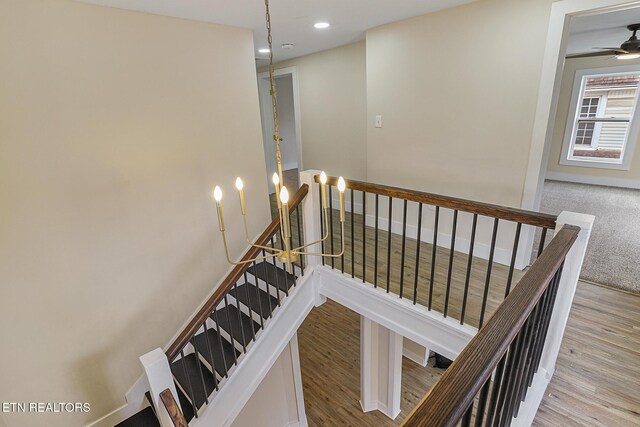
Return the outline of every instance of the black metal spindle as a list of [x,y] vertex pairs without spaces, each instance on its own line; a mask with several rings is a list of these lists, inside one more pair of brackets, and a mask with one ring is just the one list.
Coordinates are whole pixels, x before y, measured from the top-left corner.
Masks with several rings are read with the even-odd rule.
[[[258,312],[260,317],[260,321],[261,327],[264,327],[264,319],[261,299],[260,296],[260,289],[256,280],[256,300],[258,307]],[[251,304],[251,299],[249,290],[250,286],[248,279],[246,269],[243,274],[245,283],[245,293],[248,300],[250,304],[249,306],[249,310],[252,311]],[[255,338],[255,332],[254,334],[254,340]]]
[[485,413],[491,381],[491,376],[486,381],[482,389],[479,397],[478,404],[476,411],[475,427],[481,427],[482,423]]
[[537,256],[538,257],[540,256],[544,249],[545,242],[548,228],[543,228],[541,234],[541,235]]
[[516,231],[515,236],[510,265],[504,297],[506,298],[510,291],[513,278],[513,275],[519,242],[522,227],[522,223],[517,223]]
[[531,327],[530,316],[522,327],[519,333],[522,337],[518,344],[518,347],[516,351],[516,358],[514,364],[514,369],[511,380],[507,388],[507,391],[505,395],[505,406],[502,417],[502,425],[505,425],[512,417],[515,404],[516,406],[515,397],[518,384],[518,380],[522,373],[524,366],[525,353],[527,346],[528,335]]
[[469,427],[471,422],[474,405],[472,400],[472,402],[466,412],[461,421],[461,427]]
[[208,333],[207,322],[205,321],[203,325],[204,329],[205,344],[206,344],[209,354],[210,358],[210,362],[213,376],[214,386],[215,390],[219,390],[217,376],[215,366],[209,335]]
[[543,294],[540,301],[538,302],[539,312],[535,328],[535,332],[533,340],[533,354],[530,359],[529,366],[529,370],[528,370],[525,383],[527,387],[531,385],[532,380],[538,368],[535,361],[543,343],[540,342],[542,338],[545,318],[548,308],[551,293],[548,287]]
[[528,366],[532,352],[534,333],[535,332],[534,328],[539,305],[539,300],[531,313],[528,320],[527,330],[525,333],[525,338],[523,350],[521,354],[521,361],[520,368],[516,377],[514,392],[513,397],[514,406],[510,409],[512,414],[517,414],[519,409],[523,391],[522,386],[525,380]]
[[227,331],[230,338],[230,342],[234,350],[233,352],[235,364],[236,363],[238,358],[235,349],[235,344],[236,340],[233,335],[232,326],[231,320],[230,311],[226,295],[225,294],[224,300],[225,308],[225,312],[227,320],[227,323],[229,330]]
[[366,281],[366,192],[362,191],[362,280],[364,284]]
[[519,332],[509,348],[507,363],[505,368],[504,383],[498,396],[498,403],[496,411],[496,417],[495,419],[498,425],[501,425],[504,413],[504,408],[506,404],[506,395],[511,383],[513,380],[513,375],[515,371],[515,365],[518,355],[519,344],[522,338],[522,334]]
[[378,274],[378,246],[379,234],[378,230],[379,226],[379,196],[377,193],[375,196],[375,228],[374,261],[374,288],[377,288]]
[[[273,267],[274,275],[276,282],[276,290],[280,290],[278,275],[278,271],[280,267],[277,264],[277,258],[273,258]],[[284,291],[286,297],[289,293],[288,274],[285,274],[284,275]],[[280,249],[284,251],[284,245],[282,239],[280,239]],[[287,266],[284,262],[282,269],[287,273]],[[274,247],[273,238],[271,240],[271,246]],[[281,302],[279,297],[278,299],[278,305],[280,306]]]
[[475,242],[475,238],[477,227],[478,214],[474,214],[471,233],[470,242],[467,265],[462,306],[461,311],[460,324],[463,325],[464,321],[468,297],[468,294],[472,269],[473,255]]
[[[222,337],[219,319],[219,316],[217,310],[212,313],[215,317],[215,321],[217,336],[218,336],[219,346],[220,349],[223,349]],[[226,377],[228,374],[228,365],[226,359],[225,352],[221,350],[221,353],[223,361],[223,366],[224,376]],[[234,347],[233,353],[235,359],[235,349]]]
[[355,276],[355,238],[354,234],[355,230],[354,223],[354,191],[351,187],[350,192],[351,204],[350,202],[351,210],[350,216],[351,232],[351,277],[354,278]]
[[400,282],[400,288],[399,297],[402,298],[403,296],[404,272],[405,264],[406,233],[407,220],[407,208],[408,202],[405,198],[403,205],[403,232],[402,236],[401,259]]
[[452,274],[453,265],[455,253],[455,249],[456,231],[457,226],[458,210],[454,210],[454,213],[452,223],[452,232],[449,259],[448,271],[446,287],[445,298],[444,312],[443,313],[444,317],[447,317],[450,293]]
[[416,253],[416,262],[414,276],[413,304],[415,305],[417,302],[418,287],[419,275],[420,255],[421,241],[421,232],[422,214],[423,204],[419,203],[418,211],[417,230]]
[[194,349],[195,362],[197,366],[200,378],[204,393],[205,401],[208,405],[208,395],[209,391],[208,391],[206,386],[202,369],[202,365],[200,360],[199,358],[199,354],[194,343],[194,337],[192,337],[190,341],[190,342]]
[[480,314],[479,324],[478,328],[481,328],[483,325],[486,308],[488,294],[491,276],[493,260],[495,252],[495,248],[496,244],[497,234],[499,223],[499,219],[495,218],[493,227],[492,238],[488,263],[482,304]]
[[[332,196],[332,187],[330,184],[328,187],[329,210],[328,215],[329,213],[329,223],[330,239],[331,237],[330,244],[331,254],[334,254],[334,244],[333,223],[333,219]],[[335,268],[334,262],[336,257],[330,257],[331,263],[331,269]]]
[[[319,189],[320,189],[318,193],[319,195],[320,223],[321,238],[324,237],[324,216],[323,201],[321,187],[322,189],[322,184],[318,184]],[[324,255],[325,251],[325,242],[323,239],[321,242],[321,251]],[[325,265],[325,258],[323,255],[321,258],[322,265]]]
[[193,388],[190,377],[186,368],[186,364],[185,360],[184,349],[180,352],[181,356],[183,371],[184,375],[187,380],[187,384],[189,389],[188,393],[190,397],[192,406],[193,408],[195,417],[198,418],[198,409],[196,405],[195,396]]
[[433,295],[435,274],[436,257],[437,247],[438,230],[439,214],[439,206],[435,206],[434,228],[433,237],[432,250],[431,265],[430,280],[429,291],[428,310],[431,310],[432,306]]
[[[302,234],[301,229],[302,229],[301,225],[300,206],[297,206],[295,211],[296,211],[297,226],[298,234],[298,247],[302,246],[303,244]],[[305,269],[304,262],[304,255],[299,255],[300,263],[301,276],[304,276],[304,267]]]
[[[263,269],[264,273],[265,281],[264,279],[265,285],[265,290],[269,297],[267,299],[269,308],[269,312],[268,317],[272,317],[273,311],[273,304],[271,300],[271,293],[270,286],[268,282],[268,274],[266,266],[264,262],[260,264]],[[259,283],[259,279],[257,273],[257,265],[255,261],[253,263],[254,270],[256,273],[255,278],[255,282],[257,290],[258,298],[259,296],[260,288]],[[277,304],[279,304],[279,294],[277,300]],[[264,254],[265,252],[263,249],[262,253]]]
[[[237,312],[238,324],[240,328],[242,341],[243,352],[246,352],[246,340],[244,328],[242,326],[242,315],[239,304],[236,308],[237,308]],[[225,295],[225,305],[227,302],[227,295]],[[231,328],[231,323],[229,326],[230,330]],[[234,306],[229,306],[232,307]]]
[[[237,281],[234,285],[235,294],[235,298],[238,309],[239,314],[240,316],[241,311],[239,297],[239,293],[237,285]],[[250,339],[254,340],[255,338],[254,321],[250,322],[252,338]],[[250,298],[247,302],[247,304],[249,312],[249,317],[252,318],[252,314]],[[244,331],[243,332],[243,342],[247,342],[245,340]]]
[[504,354],[497,366],[494,377],[493,388],[492,386],[491,397],[489,404],[489,408],[487,412],[487,420],[484,426],[492,426],[496,407],[498,400],[498,395],[503,381],[504,371],[505,363],[506,365],[507,354]]
[[387,254],[386,277],[386,292],[389,293],[390,289],[391,265],[391,256],[392,234],[392,223],[393,203],[393,199],[390,195],[388,198],[389,200],[388,218],[387,231],[388,235],[387,244]]

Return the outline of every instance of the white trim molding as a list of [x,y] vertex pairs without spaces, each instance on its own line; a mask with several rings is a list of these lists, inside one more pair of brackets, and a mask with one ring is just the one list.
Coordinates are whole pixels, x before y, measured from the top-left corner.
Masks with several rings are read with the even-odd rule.
[[569,173],[555,172],[547,172],[546,177],[547,180],[551,180],[586,184],[625,188],[636,189],[640,189],[640,180],[624,179],[620,178],[604,177],[589,175],[585,175]]

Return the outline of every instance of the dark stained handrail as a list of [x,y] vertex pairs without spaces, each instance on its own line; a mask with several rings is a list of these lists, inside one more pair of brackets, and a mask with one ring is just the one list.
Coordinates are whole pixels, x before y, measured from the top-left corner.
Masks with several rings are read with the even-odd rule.
[[437,382],[427,393],[404,421],[403,426],[413,427],[418,426],[442,427],[456,425],[463,417],[479,392],[490,376],[542,296],[554,276],[559,270],[578,235],[579,227],[565,225],[553,239],[488,321],[475,336]]
[[[346,180],[347,188],[359,191],[391,197],[395,199],[401,199],[476,214],[517,222],[529,225],[550,228],[554,228],[557,217],[553,215],[513,208],[430,193],[353,180]],[[327,182],[332,185],[337,185],[337,177],[329,177]],[[319,182],[319,176],[315,176],[315,182]]]
[[[169,361],[174,360],[185,346],[207,319],[212,312],[234,285],[237,281],[241,279],[244,273],[251,264],[248,263],[236,265],[185,328],[169,347],[165,353]],[[280,226],[279,218],[275,218],[258,238],[255,243],[258,245],[267,245],[272,236],[276,233]],[[294,211],[302,201],[308,192],[308,184],[303,184],[298,190],[289,203],[290,212]],[[248,260],[259,256],[261,249],[253,246],[242,256],[242,261]]]
[[168,413],[175,427],[188,427],[188,424],[182,413],[179,406],[175,400],[171,391],[167,388],[160,393],[160,398]]

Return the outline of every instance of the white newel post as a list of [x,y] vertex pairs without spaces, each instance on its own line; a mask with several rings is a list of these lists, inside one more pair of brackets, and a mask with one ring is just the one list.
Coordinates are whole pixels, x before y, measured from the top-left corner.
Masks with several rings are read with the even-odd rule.
[[168,360],[164,352],[158,348],[138,358],[143,366],[149,385],[149,389],[160,423],[161,427],[173,427],[173,423],[170,418],[168,413],[160,399],[160,393],[166,389],[170,389],[176,402],[179,402]]
[[579,235],[566,257],[554,307],[552,313],[541,360],[540,366],[545,369],[549,376],[553,375],[557,358],[571,308],[590,235],[595,217],[591,215],[563,211],[557,218],[555,234],[565,225],[572,225],[580,227]]

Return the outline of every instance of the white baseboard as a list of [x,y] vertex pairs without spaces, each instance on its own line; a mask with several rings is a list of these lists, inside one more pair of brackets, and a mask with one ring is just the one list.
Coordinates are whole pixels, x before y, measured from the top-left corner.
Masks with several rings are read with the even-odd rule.
[[620,178],[602,177],[556,172],[547,172],[545,178],[545,179],[552,180],[586,184],[606,186],[636,189],[640,189],[640,180],[624,179]]

